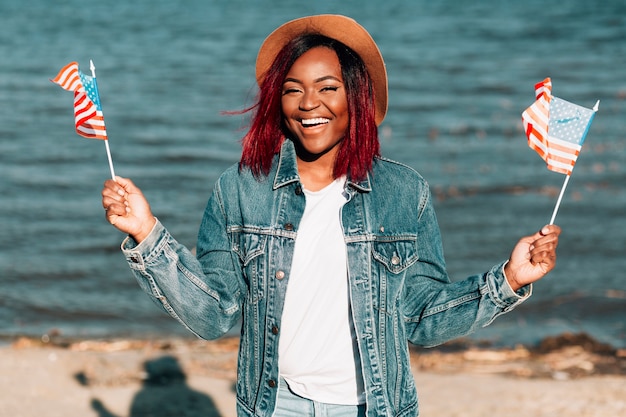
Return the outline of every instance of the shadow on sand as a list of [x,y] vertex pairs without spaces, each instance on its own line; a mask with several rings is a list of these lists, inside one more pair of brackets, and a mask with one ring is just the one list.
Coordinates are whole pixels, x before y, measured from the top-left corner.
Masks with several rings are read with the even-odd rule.
[[[187,385],[186,376],[176,358],[171,355],[144,362],[144,367],[147,375],[143,386],[133,399],[128,416],[133,417],[185,417],[190,416],[221,417],[213,401],[208,395],[194,390]],[[91,404],[93,409],[98,413],[99,417],[119,417],[108,410],[105,404],[95,397]],[[79,373],[76,378],[83,386],[86,382]]]

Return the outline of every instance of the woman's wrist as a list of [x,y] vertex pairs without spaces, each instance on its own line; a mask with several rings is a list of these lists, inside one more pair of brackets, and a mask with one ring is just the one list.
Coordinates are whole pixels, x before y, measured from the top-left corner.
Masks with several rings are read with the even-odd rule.
[[143,224],[141,230],[137,233],[131,235],[131,236],[135,242],[140,243],[147,238],[154,228],[154,225],[155,227],[157,221],[156,217],[152,216],[151,221],[148,221]]
[[513,291],[516,292],[521,288],[524,286],[520,284],[513,278],[514,274],[510,267],[510,262],[507,262],[504,267],[503,270],[504,275],[506,280]]

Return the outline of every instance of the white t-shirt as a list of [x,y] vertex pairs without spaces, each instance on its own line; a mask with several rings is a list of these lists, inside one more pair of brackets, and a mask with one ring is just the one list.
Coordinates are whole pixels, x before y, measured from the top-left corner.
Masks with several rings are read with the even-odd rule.
[[363,404],[365,400],[359,354],[356,344],[350,308],[347,269],[347,257],[340,217],[341,209],[347,200],[344,190],[345,178],[340,178],[318,192],[305,191],[306,205],[296,239],[292,266],[285,300],[279,345],[279,371],[293,392],[303,397],[324,403],[352,405]]

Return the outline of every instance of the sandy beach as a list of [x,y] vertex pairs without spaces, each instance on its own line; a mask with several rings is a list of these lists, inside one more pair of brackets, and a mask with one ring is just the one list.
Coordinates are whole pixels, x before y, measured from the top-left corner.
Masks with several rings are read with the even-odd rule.
[[[29,417],[84,417],[193,416],[234,417],[237,339],[225,339],[211,342],[183,340],[99,340],[65,341],[47,337],[41,339],[17,338],[0,349],[0,416]],[[532,348],[497,349],[488,347],[467,345],[462,342],[428,350],[413,349],[412,362],[419,392],[421,416],[433,417],[505,415],[509,417],[607,416],[613,417],[626,415],[626,351],[599,344],[584,335],[564,335],[544,342],[539,346]]]

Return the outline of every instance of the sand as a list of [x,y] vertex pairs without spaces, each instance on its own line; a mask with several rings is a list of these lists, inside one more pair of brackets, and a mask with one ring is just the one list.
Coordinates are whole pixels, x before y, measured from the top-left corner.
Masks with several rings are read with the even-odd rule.
[[[237,339],[225,339],[213,342],[181,340],[54,341],[19,338],[0,348],[0,416],[23,417],[134,417],[145,416],[158,417],[180,416],[235,417],[235,387]],[[438,349],[413,351],[412,363],[420,397],[420,417],[488,416],[526,417],[595,416],[626,416],[626,352],[598,344],[583,336],[570,336],[533,348],[496,349],[459,344],[451,345]]]

